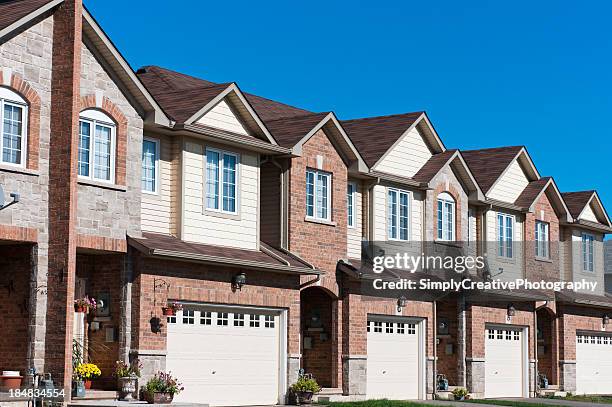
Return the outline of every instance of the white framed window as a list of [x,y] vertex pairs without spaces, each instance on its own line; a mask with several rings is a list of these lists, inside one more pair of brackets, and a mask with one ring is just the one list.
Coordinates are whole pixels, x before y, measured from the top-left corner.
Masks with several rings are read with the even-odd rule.
[[195,321],[195,314],[194,310],[190,310],[184,309],[183,312],[182,323],[184,324],[188,324],[193,325]]
[[448,192],[444,192],[438,195],[437,206],[438,219],[437,223],[437,236],[439,240],[446,241],[453,241],[455,234],[455,200]]
[[82,112],[80,116],[79,127],[78,168],[78,173],[79,177],[99,181],[113,183],[115,175],[116,143],[116,126],[110,117],[98,110],[89,109]]
[[5,87],[0,87],[0,111],[2,127],[2,135],[0,138],[0,162],[6,164],[24,167],[26,162],[27,134],[28,104],[26,100],[16,93]]
[[497,213],[497,230],[498,250],[497,254],[501,257],[512,258],[513,256],[513,248],[514,232],[515,216],[503,213]]
[[582,233],[582,255],[583,271],[594,272],[594,235],[587,233]]
[[356,184],[350,181],[347,186],[347,212],[348,216],[347,225],[350,228],[354,228],[356,224]]
[[409,239],[410,201],[410,192],[392,188],[388,188],[387,205],[388,240],[395,240],[408,241]]
[[545,222],[539,221],[535,221],[535,253],[536,257],[545,258],[549,258],[549,224]]
[[205,208],[209,210],[233,214],[237,213],[237,196],[238,174],[239,157],[237,154],[210,148],[206,148],[205,192]]
[[159,170],[159,156],[160,144],[159,140],[147,137],[143,137],[142,162],[142,173],[141,177],[142,183],[142,192],[153,194],[158,194]]
[[331,174],[326,172],[310,169],[306,169],[306,216],[315,219],[329,221],[331,216]]

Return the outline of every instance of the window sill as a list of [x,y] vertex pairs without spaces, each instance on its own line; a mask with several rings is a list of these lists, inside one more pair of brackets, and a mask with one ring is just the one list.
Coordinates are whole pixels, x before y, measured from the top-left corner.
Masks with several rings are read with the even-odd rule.
[[315,223],[329,226],[333,226],[334,227],[338,225],[334,222],[332,221],[317,219],[312,217],[308,217],[308,216],[304,218],[305,223],[306,222]]
[[553,263],[553,260],[549,258],[540,257],[536,256],[535,259],[536,261],[549,263]]
[[241,218],[239,213],[228,213],[220,211],[205,209],[203,212],[204,215],[233,220],[240,220]]
[[78,184],[106,189],[124,192],[126,192],[128,187],[119,185],[108,183],[96,181],[78,178],[80,179],[77,180]]
[[0,163],[0,171],[4,171],[31,176],[38,176],[40,175],[39,171],[35,170],[28,169],[24,167],[9,165],[2,163]]
[[435,244],[440,245],[458,248],[463,248],[463,246],[462,244],[455,241],[436,239],[434,241]]

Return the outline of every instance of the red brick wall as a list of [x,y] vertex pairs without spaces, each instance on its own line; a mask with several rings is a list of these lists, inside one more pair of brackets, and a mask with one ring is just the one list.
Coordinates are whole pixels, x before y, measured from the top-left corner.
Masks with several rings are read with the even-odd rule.
[[31,265],[30,260],[31,246],[8,246],[0,246],[0,297],[0,325],[3,333],[0,337],[0,370],[19,370],[23,376],[28,368],[26,359],[28,350],[29,302],[29,278],[31,274]]
[[[86,279],[86,294],[97,299],[101,293],[110,293],[110,321],[101,321],[100,330],[95,332],[90,330],[86,332],[89,349],[89,361],[98,365],[102,372],[102,376],[93,383],[93,388],[112,389],[116,388],[116,380],[113,376],[115,363],[119,358],[119,341],[106,342],[105,335],[105,328],[112,327],[118,332],[120,323],[120,311],[121,281],[120,276],[124,260],[124,255],[77,255],[77,277]],[[92,322],[96,316],[93,312],[87,316],[88,323]]]
[[[132,345],[133,349],[166,350],[166,328],[161,309],[167,303],[167,299],[183,301],[258,306],[288,309],[288,354],[299,354],[299,333],[300,315],[299,278],[295,276],[232,268],[220,267],[137,257],[135,261],[136,279],[132,287],[133,297],[133,330]],[[231,292],[231,278],[240,271],[246,271],[247,283],[241,291]],[[162,333],[152,333],[150,321],[154,316],[162,318]],[[154,289],[155,279],[161,279],[170,285],[170,289],[160,288]]]
[[46,330],[45,357],[45,370],[52,374],[57,387],[64,388],[65,392],[70,392],[72,368],[71,363],[72,337],[72,323],[76,260],[76,194],[77,180],[78,124],[82,35],[82,4],[80,0],[70,0],[62,3],[54,13],[51,94],[53,105],[50,124],[51,136],[49,154],[49,236],[47,326],[54,328]]
[[529,327],[529,358],[533,359],[534,355],[533,346],[535,338],[533,307],[534,303],[515,303],[516,314],[511,321],[507,321],[507,303],[497,305],[493,304],[487,304],[487,306],[474,304],[468,306],[468,311],[466,314],[466,323],[467,327],[466,332],[467,341],[466,346],[466,357],[480,358],[484,358],[485,354],[485,327],[487,323],[504,324]]
[[[289,231],[289,249],[330,274],[322,279],[323,285],[334,293],[338,293],[334,276],[338,259],[347,258],[347,215],[346,192],[348,179],[346,166],[338,153],[324,132],[320,130],[309,140],[304,144],[301,156],[291,160],[290,178]],[[330,225],[305,221],[306,213],[306,172],[307,168],[317,169],[317,155],[323,156],[322,170],[332,174],[332,203],[331,220],[336,225]]]
[[[527,213],[525,223],[525,247],[526,277],[531,280],[560,281],[559,258],[559,220],[546,194],[544,192],[536,203],[535,208],[535,213]],[[550,261],[544,261],[536,259],[535,254],[535,220],[549,223]]]

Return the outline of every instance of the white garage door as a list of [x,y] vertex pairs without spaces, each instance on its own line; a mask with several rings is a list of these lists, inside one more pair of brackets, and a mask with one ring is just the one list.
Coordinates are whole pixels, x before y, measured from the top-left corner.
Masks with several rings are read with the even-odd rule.
[[418,399],[422,379],[421,370],[422,362],[420,342],[420,324],[415,321],[411,321],[395,319],[381,319],[377,317],[368,320],[367,337],[367,398],[410,399]]
[[485,397],[489,398],[506,397],[523,397],[525,354],[523,347],[523,333],[521,329],[505,328],[490,328],[485,330]]
[[174,399],[179,402],[205,403],[216,406],[241,405],[267,405],[279,403],[280,337],[280,317],[278,313],[266,312],[246,308],[228,309],[210,307],[186,308],[182,312],[178,312],[176,317],[168,318],[167,353],[166,369],[179,378],[186,389]]
[[590,334],[578,334],[576,348],[576,392],[579,394],[612,394],[612,335]]

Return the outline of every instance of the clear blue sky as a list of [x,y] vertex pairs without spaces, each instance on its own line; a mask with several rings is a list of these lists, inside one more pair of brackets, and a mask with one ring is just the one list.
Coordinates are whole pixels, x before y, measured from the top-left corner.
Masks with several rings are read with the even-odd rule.
[[597,189],[608,209],[612,213],[612,179],[610,168],[612,125],[612,30],[610,22],[612,4],[602,1],[577,2],[561,1],[404,1],[400,2],[244,1],[145,1],[85,0],[85,3],[133,67],[159,65],[214,81],[235,81],[246,91],[315,111],[335,111],[341,119],[426,110],[447,147],[468,149],[510,145],[526,145],[541,174],[554,176],[562,191]]

